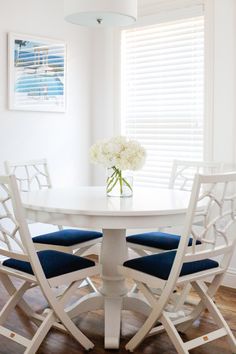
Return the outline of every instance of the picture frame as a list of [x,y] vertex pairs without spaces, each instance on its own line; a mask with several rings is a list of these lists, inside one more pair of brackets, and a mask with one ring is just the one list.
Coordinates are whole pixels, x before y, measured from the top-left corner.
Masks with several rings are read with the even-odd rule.
[[66,45],[63,41],[22,34],[13,33],[9,33],[8,37],[9,89],[9,110],[35,111],[54,112],[65,112],[66,108]]

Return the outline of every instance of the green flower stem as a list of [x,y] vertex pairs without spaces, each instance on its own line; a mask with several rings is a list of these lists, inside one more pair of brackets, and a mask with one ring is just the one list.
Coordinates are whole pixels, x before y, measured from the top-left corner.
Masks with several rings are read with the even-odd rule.
[[123,181],[132,192],[132,187],[131,186],[127,181],[126,179],[122,178]]
[[113,173],[109,176],[107,178],[106,183],[107,181],[107,185],[106,187],[107,193],[110,193],[116,185],[118,183],[119,183],[120,195],[124,194],[123,193],[124,183],[132,192],[132,187],[125,178],[123,178],[122,174],[122,170],[117,169],[114,165],[113,167],[110,168],[113,169]]
[[[113,168],[114,170],[114,171],[111,176],[108,176],[107,179],[107,192],[111,191],[115,185],[116,185],[117,181],[117,170]],[[111,190],[109,188],[113,182],[116,177],[116,180],[114,184],[111,189]]]
[[118,178],[116,178],[114,184],[113,182],[113,186],[112,184],[108,190],[107,188],[107,193],[111,192],[113,188],[114,188],[118,181]]
[[[115,173],[116,175],[116,169],[112,174],[112,175],[107,177],[107,183],[113,176],[114,178]],[[114,168],[113,167],[113,169],[114,169]]]
[[109,188],[113,181],[114,181],[115,177],[116,176],[112,177],[113,176],[107,178],[107,188]]
[[119,171],[119,177],[120,191],[121,196],[123,194],[123,190],[122,177],[122,171]]

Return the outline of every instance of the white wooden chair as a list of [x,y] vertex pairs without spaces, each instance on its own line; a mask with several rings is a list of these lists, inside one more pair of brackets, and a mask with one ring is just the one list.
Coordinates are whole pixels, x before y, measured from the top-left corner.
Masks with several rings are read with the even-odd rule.
[[[93,261],[77,256],[52,250],[46,250],[36,253],[35,246],[30,235],[27,223],[26,222],[15,176],[0,176],[0,255],[8,258],[0,263],[0,279],[3,284],[9,293],[10,298],[0,312],[0,334],[15,342],[25,347],[24,354],[35,354],[51,327],[54,327],[70,334],[87,350],[93,348],[93,344],[76,326],[66,313],[65,306],[72,297],[81,281],[88,276],[92,276],[99,273],[99,267]],[[11,311],[18,305],[25,314],[39,327],[31,340],[21,335],[8,329],[4,324]],[[40,315],[35,313],[22,297],[26,291],[35,286],[39,286],[49,306],[49,310],[45,316]],[[66,290],[61,298],[57,299],[52,289],[63,284],[67,284]],[[12,280],[12,276],[21,280],[21,284],[17,290]]]
[[192,190],[195,175],[200,173],[205,174],[212,174],[221,173],[223,166],[223,164],[219,162],[208,161],[196,161],[178,160],[174,160],[173,163],[171,174],[169,182],[169,189],[176,189],[190,191]]
[[[72,253],[76,252],[77,255],[81,255],[97,243],[101,242],[102,234],[101,232],[93,231],[70,229],[72,230],[65,229],[60,225],[58,225],[59,230],[64,230],[60,232],[51,233],[34,238],[34,242],[37,243],[37,249],[47,249],[51,248],[66,252]],[[18,183],[19,188],[21,192],[28,192],[34,190],[40,190],[50,188],[52,188],[52,184],[46,159],[38,159],[40,160],[35,160],[19,162],[13,162],[5,161],[5,170],[7,174],[14,174]]]
[[[196,175],[193,187],[185,224],[177,250],[142,257],[126,261],[123,266],[119,266],[120,273],[134,280],[146,299],[150,304],[152,309],[150,314],[143,325],[125,347],[132,352],[147,335],[154,335],[165,330],[179,354],[187,354],[192,349],[221,337],[226,337],[232,352],[236,353],[236,341],[229,327],[212,299],[220,285],[232,257],[236,242],[236,238],[233,229],[236,218],[236,173],[209,175]],[[190,283],[201,299],[190,314],[178,319],[171,319],[167,309],[167,304],[176,286]],[[184,342],[178,331],[185,332],[201,314],[206,308],[209,312],[218,328],[218,329],[194,339]],[[161,294],[158,299],[153,295],[152,288],[161,288]],[[202,220],[201,227],[197,226],[193,220]],[[188,247],[190,236],[193,240],[192,245]],[[201,245],[197,245],[197,241],[201,241]],[[211,283],[207,284],[210,277]],[[217,261],[212,259],[217,257]],[[156,327],[158,321],[160,325]]]
[[[173,163],[171,174],[169,182],[169,189],[176,189],[188,191],[191,191],[194,179],[196,173],[213,174],[221,171],[222,167],[222,163],[212,162],[190,161],[174,160]],[[169,232],[153,231],[155,232],[147,232],[135,235],[131,235],[126,238],[127,243],[128,247],[137,253],[138,255],[143,256],[148,254],[148,252],[155,253],[163,251],[167,251],[172,250],[177,248],[179,243],[180,237],[179,235]],[[188,241],[191,243],[191,239]]]
[[[90,248],[96,244],[101,242],[102,238],[102,233],[97,231],[72,229],[64,229],[62,226],[58,225],[59,231],[49,232],[45,234],[33,237],[33,242],[35,243],[35,247],[39,250],[44,250],[48,249],[57,250],[63,252],[72,253],[78,255],[82,255]],[[26,192],[34,190],[40,190],[50,188],[52,188],[52,185],[48,165],[46,159],[41,159],[39,160],[35,160],[19,162],[14,162],[5,161],[5,170],[7,174],[14,174],[18,183],[19,188],[21,192]],[[87,278],[87,282],[93,291],[96,291],[94,284]]]
[[[167,226],[164,233],[162,230],[151,232],[147,232],[128,236],[126,239],[128,247],[140,256],[147,255],[151,253],[164,252],[177,249],[180,241],[180,235],[172,232],[166,232]],[[222,164],[217,162],[190,161],[180,160],[174,160],[173,162],[171,174],[169,182],[169,189],[177,189],[187,191],[191,191],[195,175],[198,173],[213,174],[222,170]],[[176,293],[175,311],[181,310],[181,308],[186,300],[191,287],[189,284],[183,288],[180,294]],[[130,292],[134,292],[138,291],[136,285]],[[189,247],[192,243],[191,237],[189,240]]]

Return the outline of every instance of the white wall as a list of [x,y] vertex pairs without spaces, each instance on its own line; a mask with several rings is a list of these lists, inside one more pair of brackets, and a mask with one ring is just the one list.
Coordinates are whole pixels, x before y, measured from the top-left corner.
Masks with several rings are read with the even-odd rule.
[[[91,142],[93,143],[101,139],[108,138],[114,133],[114,64],[114,34],[112,29],[103,29],[97,30],[91,30],[92,40],[92,47],[91,54],[92,66],[91,70],[92,78],[91,102],[92,100],[91,111],[92,122],[91,127]],[[92,183],[95,185],[103,185],[105,178],[104,168],[97,165],[95,166],[91,165],[91,169]]]
[[[214,82],[214,103],[213,110],[214,114],[213,129],[213,157],[215,160],[227,162],[236,166],[236,116],[236,40],[236,0],[214,0]],[[230,268],[225,278],[225,284],[236,288],[236,251],[235,253]]]
[[213,109],[214,115],[213,130],[214,128],[213,141],[213,157],[217,160],[233,163],[236,163],[235,151],[236,153],[236,142],[235,138],[236,126],[236,40],[236,4],[235,0],[215,0],[214,3],[215,7],[214,20],[214,99],[214,105]]
[[[2,162],[7,159],[17,161],[44,157],[48,158],[54,185],[75,184],[89,184],[89,168],[87,151],[90,144],[90,90],[91,68],[90,57],[91,42],[90,33],[87,29],[66,23],[63,18],[63,0],[0,0],[0,120],[0,173],[4,172]],[[67,109],[66,113],[25,112],[17,111],[9,111],[7,107],[7,35],[9,31],[64,40],[67,44],[68,54],[68,65],[67,82],[68,86]]]

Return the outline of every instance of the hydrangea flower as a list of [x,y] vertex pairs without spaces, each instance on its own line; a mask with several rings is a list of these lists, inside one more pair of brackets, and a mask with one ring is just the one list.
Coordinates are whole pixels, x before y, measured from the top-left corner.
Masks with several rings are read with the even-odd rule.
[[103,165],[108,168],[115,167],[120,170],[136,170],[141,169],[144,164],[146,156],[146,152],[144,148],[140,144],[140,143],[134,140],[129,140],[123,136],[117,136],[107,140],[103,140],[98,142],[91,146],[90,151],[90,160],[94,163]]
[[92,145],[90,149],[90,158],[91,162],[96,164],[100,164],[111,170],[111,172],[107,179],[107,195],[112,195],[110,194],[115,188],[119,188],[119,196],[125,196],[124,190],[130,192],[127,194],[132,195],[132,185],[122,176],[122,171],[127,170],[136,170],[141,169],[144,164],[146,156],[146,152],[139,142],[134,140],[130,140],[123,136],[116,136],[107,140],[99,141]]

